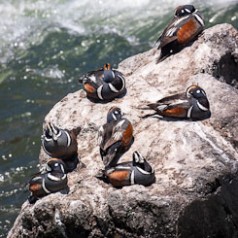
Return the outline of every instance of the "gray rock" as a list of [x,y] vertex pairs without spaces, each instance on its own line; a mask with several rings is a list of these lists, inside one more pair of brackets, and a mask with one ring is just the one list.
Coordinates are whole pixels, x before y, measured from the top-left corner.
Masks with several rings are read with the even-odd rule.
[[[83,237],[181,237],[195,238],[208,237],[238,237],[238,181],[237,177],[238,159],[238,96],[237,82],[238,76],[238,31],[228,24],[221,24],[205,30],[198,40],[178,53],[169,57],[159,64],[154,64],[159,54],[155,49],[126,59],[119,66],[119,70],[123,72],[126,78],[128,91],[125,97],[106,104],[94,104],[88,100],[82,90],[70,94],[57,103],[45,118],[46,122],[51,121],[60,127],[70,129],[80,126],[82,129],[78,137],[78,152],[84,165],[78,167],[76,171],[69,174],[69,183],[70,191],[68,195],[57,193],[43,198],[31,206],[25,201],[12,229],[9,233],[8,238],[21,237],[66,237],[70,238]],[[114,105],[119,106],[134,126],[135,141],[130,150],[122,157],[121,161],[131,160],[133,151],[139,150],[154,168],[156,172],[156,183],[149,187],[145,187],[137,185],[116,189],[96,179],[95,175],[103,166],[97,144],[97,130],[105,122],[107,111]],[[139,109],[149,103],[171,94],[183,91],[193,83],[198,83],[206,92],[210,102],[212,115],[210,119],[202,121],[169,121],[153,118],[141,119],[145,112]],[[48,157],[41,149],[40,162],[45,161]]]

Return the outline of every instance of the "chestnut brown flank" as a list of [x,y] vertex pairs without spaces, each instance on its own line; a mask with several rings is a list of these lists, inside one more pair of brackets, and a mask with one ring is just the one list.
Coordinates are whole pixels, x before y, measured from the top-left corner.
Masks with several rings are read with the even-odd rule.
[[167,116],[182,117],[186,116],[186,110],[184,108],[180,107],[175,107],[177,108],[168,109],[162,113]]
[[177,33],[177,38],[178,42],[182,44],[186,43],[191,40],[191,37],[196,34],[197,28],[197,24],[195,20],[193,19],[190,20],[179,29]]
[[115,186],[122,186],[124,181],[128,180],[129,178],[129,171],[127,170],[124,170],[120,171],[115,171],[108,175],[109,180],[112,185]]
[[41,189],[41,184],[32,184],[31,186],[30,184],[29,190],[33,192],[38,191]]
[[87,92],[91,93],[94,93],[96,91],[94,87],[87,83],[84,84],[84,88]]

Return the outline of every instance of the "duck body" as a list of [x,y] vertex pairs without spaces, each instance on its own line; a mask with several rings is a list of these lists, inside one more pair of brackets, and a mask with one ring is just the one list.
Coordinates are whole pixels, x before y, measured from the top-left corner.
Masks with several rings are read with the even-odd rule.
[[99,69],[95,71],[92,71],[83,76],[82,80],[83,86],[83,88],[87,94],[87,96],[91,101],[96,102],[109,102],[117,98],[123,97],[126,93],[126,86],[125,79],[123,75],[123,74],[116,70],[111,68],[110,64],[105,64],[104,67]]
[[209,118],[211,116],[210,105],[205,92],[202,88],[197,85],[193,85],[188,87],[185,93],[181,93],[173,95],[163,98],[159,100],[155,103],[151,103],[147,105],[149,109],[155,110],[155,113],[144,116],[145,117],[156,115],[156,114],[163,118],[186,119],[197,120],[201,120]]
[[130,185],[137,184],[141,185],[148,186],[155,182],[155,173],[150,164],[142,157],[143,156],[136,151],[133,154],[133,160],[130,162],[119,163],[115,166],[113,166],[103,171],[103,174],[100,179],[107,183],[110,183],[113,187],[117,187],[117,188]]
[[59,128],[52,123],[48,123],[41,138],[42,140],[42,146],[45,152],[51,157],[59,158],[63,160],[65,160],[64,161],[66,165],[66,170],[69,172],[76,168],[76,167],[79,162],[78,156],[78,152],[77,133],[78,135],[80,128],[69,131],[69,130]]
[[186,46],[190,43],[193,42],[204,29],[204,25],[205,26],[203,17],[199,11],[192,5],[184,5],[177,7],[174,16],[172,20],[164,30],[160,36],[157,41],[157,48],[161,51],[158,60],[157,58],[157,63],[161,61],[170,55],[176,53]]
[[32,178],[29,182],[29,190],[31,193],[30,197],[28,199],[30,203],[35,203],[38,199],[43,197],[49,194],[57,192],[67,193],[68,189],[67,181],[68,183],[67,175],[65,169],[66,166],[62,160],[54,158],[51,158],[47,163],[44,169],[39,173],[32,177]]
[[98,142],[100,147],[100,151],[101,157],[105,166],[108,167],[115,166],[120,158],[130,147],[134,141],[133,131],[133,127],[131,123],[128,119],[122,117],[120,108],[112,107],[109,111],[107,117],[107,122],[99,129],[98,138]]

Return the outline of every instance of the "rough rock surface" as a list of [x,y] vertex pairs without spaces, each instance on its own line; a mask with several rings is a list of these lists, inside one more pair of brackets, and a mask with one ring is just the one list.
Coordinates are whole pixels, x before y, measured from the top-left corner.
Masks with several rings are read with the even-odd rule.
[[[238,32],[231,25],[221,24],[208,29],[189,47],[157,64],[154,63],[159,54],[153,49],[149,51],[124,60],[119,66],[119,70],[123,72],[126,78],[128,91],[125,97],[106,104],[94,104],[88,100],[82,90],[68,95],[55,105],[46,117],[44,121],[52,121],[61,127],[70,129],[81,126],[81,131],[78,137],[78,151],[84,166],[80,166],[73,172],[69,174],[70,193],[66,196],[59,193],[50,195],[38,201],[35,205],[23,204],[22,209],[8,237],[66,237],[70,238],[83,237],[167,237],[195,238],[208,237],[238,237],[238,128]],[[99,169],[103,167],[97,144],[97,129],[105,122],[108,109],[114,105],[119,106],[134,126],[135,141],[130,150],[122,157],[121,161],[131,160],[133,151],[138,149],[156,169],[156,183],[149,187],[145,187],[137,185],[116,189],[96,179],[95,176]],[[140,119],[145,112],[139,109],[148,102],[153,102],[163,97],[174,93],[183,91],[193,83],[197,83],[206,90],[210,103],[212,115],[210,119],[202,121],[171,121],[154,118]],[[44,160],[48,157],[41,151],[40,160]]]

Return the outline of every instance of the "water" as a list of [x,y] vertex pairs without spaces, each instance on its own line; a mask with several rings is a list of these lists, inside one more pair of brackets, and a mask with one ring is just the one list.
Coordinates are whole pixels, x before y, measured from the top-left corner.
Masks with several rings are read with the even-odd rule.
[[[26,200],[28,193],[26,185],[30,176],[38,170],[37,166],[40,147],[40,136],[42,132],[42,124],[45,116],[54,104],[70,92],[74,92],[82,87],[78,83],[79,76],[88,71],[97,68],[107,62],[111,62],[115,68],[119,62],[129,56],[142,52],[151,48],[158,37],[160,32],[170,19],[174,8],[186,2],[174,0],[159,1],[153,0],[136,0],[132,1],[124,0],[101,0],[94,1],[84,0],[79,1],[53,0],[0,0],[0,147],[0,237],[5,237],[20,210],[21,204]],[[196,6],[204,13],[208,27],[218,23],[227,22],[238,28],[238,1],[196,1]]]

